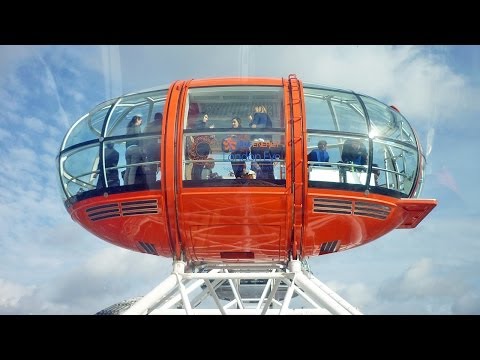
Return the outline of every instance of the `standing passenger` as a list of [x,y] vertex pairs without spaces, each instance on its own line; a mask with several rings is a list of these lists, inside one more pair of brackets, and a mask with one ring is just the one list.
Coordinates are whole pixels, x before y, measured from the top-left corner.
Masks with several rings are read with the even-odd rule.
[[[119,152],[114,149],[114,143],[107,143],[105,149],[104,157],[105,169],[106,176],[108,187],[120,186],[120,181],[118,171],[117,167],[119,160]],[[98,179],[97,188],[103,188],[104,184],[103,175],[101,174]],[[100,171],[100,163],[98,168]],[[94,175],[97,176],[97,174]]]
[[[190,159],[195,161],[192,166],[191,179],[194,180],[202,180],[202,173],[205,166],[205,162],[200,160],[206,160],[211,153],[211,149],[210,145],[214,142],[214,137],[211,135],[197,135],[193,137],[193,143],[189,149],[189,155]],[[208,114],[203,113],[195,127],[197,129],[204,129],[213,128],[215,125],[208,126]]]
[[118,168],[110,169],[113,167],[117,167],[119,160],[119,153],[114,147],[114,143],[107,143],[105,150],[105,163],[106,175],[108,187],[116,186],[120,186],[120,181],[118,172]]
[[272,128],[272,122],[268,114],[267,113],[266,107],[263,105],[258,105],[260,106],[255,106],[254,111],[253,120],[252,118],[251,128]]
[[342,158],[342,162],[346,163],[350,163],[358,165],[367,165],[367,160],[368,154],[365,146],[360,140],[356,139],[351,139],[353,140],[348,140],[343,144],[343,148],[341,158]]
[[[230,155],[231,160],[238,160],[236,161],[231,161],[232,168],[235,178],[242,178],[242,177],[246,171],[246,163],[242,159],[246,159],[248,156],[249,135],[245,134],[235,134],[231,136],[233,140],[234,148]],[[232,128],[237,129],[242,128],[241,123],[241,119],[238,117],[234,117],[232,120]]]
[[[124,184],[127,185],[142,183],[145,183],[145,175],[142,167],[138,165],[130,166],[128,165],[141,163],[143,160],[143,155],[140,145],[139,147],[140,141],[137,139],[130,139],[126,141],[126,150],[125,155],[127,168],[124,174]],[[134,115],[127,126],[127,130],[126,135],[132,135],[141,134],[141,130],[142,118],[140,115]]]
[[[251,151],[251,155],[254,160],[251,164],[251,169],[256,172],[256,179],[275,179],[274,174],[274,159],[275,155],[270,148],[272,138],[272,134],[263,134],[260,139],[259,134],[257,134],[252,136],[253,140]],[[250,127],[256,129],[272,128],[272,122],[264,105],[259,105],[254,107],[254,113]],[[267,146],[260,146],[265,144],[270,144]]]
[[163,116],[164,115],[160,112],[155,113],[153,121],[148,123],[145,128],[144,133],[152,133],[156,134],[156,138],[148,138],[143,140],[143,149],[146,162],[154,162],[156,163],[151,163],[144,166],[147,184],[148,184],[150,188],[156,184],[157,173],[159,170],[159,163],[161,154],[161,150],[160,146],[161,142],[161,136]]
[[[356,165],[367,165],[367,160],[368,154],[365,146],[360,140],[356,139],[350,139],[345,141],[342,152],[341,157],[343,163],[351,164]],[[342,182],[347,182],[347,167],[342,166],[340,169],[340,177]],[[365,171],[360,167],[351,166],[350,172],[361,171]]]

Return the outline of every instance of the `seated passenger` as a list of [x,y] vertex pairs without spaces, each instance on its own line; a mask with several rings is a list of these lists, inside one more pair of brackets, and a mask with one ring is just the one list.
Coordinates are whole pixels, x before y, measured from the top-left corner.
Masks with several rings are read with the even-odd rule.
[[[326,149],[327,147],[327,142],[324,140],[320,140],[317,145],[319,149],[314,149],[309,153],[307,157],[308,161],[319,162],[329,162],[329,155]],[[324,164],[309,164],[312,165],[330,166],[332,165]]]
[[201,179],[222,179],[222,175],[221,177],[217,172],[213,172],[213,168],[215,167],[215,161],[213,158],[209,157],[209,159],[208,157],[204,163],[203,161],[203,169],[201,173]]
[[241,177],[241,178],[246,179],[256,179],[256,173],[252,170],[245,171],[247,170],[245,170]]

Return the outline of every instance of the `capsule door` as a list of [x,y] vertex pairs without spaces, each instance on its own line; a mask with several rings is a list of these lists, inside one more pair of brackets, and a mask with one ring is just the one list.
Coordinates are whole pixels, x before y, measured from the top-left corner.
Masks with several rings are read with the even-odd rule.
[[286,119],[290,102],[287,88],[281,80],[255,80],[229,79],[231,80],[192,81],[186,84],[183,90],[177,115],[176,130],[170,129],[175,138],[175,158],[167,159],[175,169],[175,180],[176,214],[178,221],[179,244],[187,258],[197,261],[228,261],[268,262],[285,261],[289,256],[292,200],[290,184],[291,180],[291,171],[288,159],[291,153],[288,143],[289,131]]

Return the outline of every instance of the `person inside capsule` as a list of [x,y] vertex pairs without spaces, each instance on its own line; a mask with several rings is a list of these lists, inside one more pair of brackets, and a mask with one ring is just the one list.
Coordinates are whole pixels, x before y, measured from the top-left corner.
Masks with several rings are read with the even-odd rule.
[[[157,174],[159,170],[160,152],[160,137],[153,138],[148,138],[143,140],[143,150],[146,162],[156,162],[154,163],[146,164],[144,168],[146,176],[146,181],[150,188],[153,187],[156,182]],[[163,118],[163,114],[160,112],[156,112],[153,120],[146,125],[144,133],[154,133],[159,136],[161,132]]]
[[[130,139],[126,141],[126,149],[125,156],[127,168],[123,174],[124,178],[124,184],[127,185],[145,183],[145,174],[142,166],[138,165],[133,165],[143,162],[143,153],[138,139]],[[141,130],[142,118],[140,115],[134,115],[130,121],[127,125],[127,130],[126,135],[132,135],[141,134]]]
[[349,166],[339,165],[340,178],[342,182],[357,182],[350,178],[350,181],[348,180],[350,172],[362,172],[367,170],[362,166],[367,164],[367,160],[368,154],[365,146],[360,140],[356,139],[347,139],[343,145],[343,148],[341,156],[341,161],[338,163],[350,164]]
[[359,165],[367,165],[367,160],[368,154],[365,146],[360,140],[354,139],[350,139],[344,142],[341,158],[343,163],[347,163]]
[[[206,160],[211,153],[211,146],[215,141],[215,136],[211,135],[197,135],[193,137],[193,143],[189,145],[189,151],[188,149],[189,158],[194,161],[191,172],[191,180],[201,180],[205,178],[202,174],[205,167],[206,162],[200,160]],[[195,126],[195,129],[207,129],[215,127],[213,124],[209,126],[208,123],[209,117],[207,113],[202,113],[200,117]]]
[[329,154],[327,150],[327,141],[323,140],[320,140],[317,145],[318,149],[313,149],[308,155],[308,161],[310,161],[315,162],[312,165],[331,166],[328,164],[323,164],[329,162]]
[[[106,145],[104,158],[105,166],[105,170],[108,187],[120,186],[120,181],[117,167],[119,160],[119,153],[114,147],[114,143],[107,143]],[[98,177],[97,188],[101,188],[105,187],[103,176],[102,174],[95,173],[93,177]],[[97,171],[98,170],[100,171],[101,167],[99,163]]]
[[[251,170],[255,171],[257,179],[268,179],[275,180],[274,171],[274,154],[271,153],[272,138],[271,134],[259,134],[257,135],[252,135],[251,156],[253,160],[251,164]],[[252,116],[252,120],[249,126],[255,129],[259,129],[272,128],[272,122],[264,105],[258,105],[254,107],[254,115]]]
[[[232,170],[234,174],[235,178],[242,178],[246,171],[246,163],[241,159],[247,159],[249,150],[248,147],[249,143],[249,139],[248,135],[244,134],[234,134],[230,136],[232,149],[230,156],[231,160],[238,160],[236,161],[231,161]],[[232,129],[237,129],[242,128],[241,121],[240,117],[234,117],[232,120]]]
[[265,106],[263,105],[259,105],[254,107],[254,113],[252,117],[251,115],[252,120],[250,124],[251,129],[252,128],[272,128],[272,122],[268,114]]

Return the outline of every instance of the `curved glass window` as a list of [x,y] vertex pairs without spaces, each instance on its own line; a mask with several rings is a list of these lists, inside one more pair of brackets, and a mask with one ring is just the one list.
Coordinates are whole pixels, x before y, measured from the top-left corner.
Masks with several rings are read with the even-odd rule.
[[[406,119],[396,110],[371,97],[340,91],[310,87],[304,87],[307,122],[307,161],[309,169],[309,186],[313,187],[340,188],[359,191],[363,191],[368,188],[374,191],[402,197],[410,196],[419,197],[419,190],[412,194],[414,185],[417,180],[417,176],[422,174],[419,169],[417,141],[413,131]],[[363,105],[367,111],[368,119],[363,110]]]
[[[407,120],[395,109],[373,98],[338,89],[324,88],[312,85],[304,87],[307,136],[307,161],[310,187],[347,189],[358,191],[366,190],[399,197],[418,197],[423,183],[418,140]],[[190,88],[186,96],[183,126],[182,180],[185,187],[235,186],[286,186],[285,143],[285,117],[284,88],[280,86],[255,86],[239,85]],[[104,102],[82,117],[74,124],[65,137],[57,161],[64,201],[74,197],[72,201],[109,192],[161,189],[161,152],[163,115],[168,88],[158,90],[132,94]]]
[[[97,195],[106,191],[122,191],[160,188],[160,150],[163,115],[166,97],[167,89],[130,95],[102,103],[78,120],[65,137],[57,162],[63,191],[62,195],[65,201],[74,196],[78,198]],[[128,125],[135,119],[136,126],[134,130]]]
[[97,180],[98,172],[97,173],[99,156],[97,144],[71,150],[62,154],[60,166],[63,170],[64,179],[63,181],[66,192],[71,196],[76,194],[95,189]]
[[64,142],[61,149],[65,149],[78,144],[93,140],[98,140],[101,136],[102,128],[109,110],[110,110],[111,106],[116,100],[109,100],[95,107],[93,110],[82,117],[75,123],[65,137]]
[[364,96],[360,96],[367,109],[371,125],[371,130],[370,137],[384,137],[409,143],[416,146],[416,140],[412,129],[409,124],[403,116],[395,110],[388,106],[370,97]]
[[355,94],[345,92],[321,89],[309,88],[305,88],[304,92],[306,108],[307,128],[311,129],[339,131],[346,132],[350,132],[362,134],[368,134],[366,121],[362,106]]
[[373,171],[376,171],[378,175],[377,186],[393,190],[399,191],[405,194],[409,194],[412,189],[418,169],[418,153],[415,148],[390,141],[373,139],[373,161],[376,165]]
[[224,86],[218,87],[190,88],[187,97],[183,139],[184,145],[182,178],[185,187],[212,186],[285,186],[285,132],[283,88],[268,86]]
[[131,120],[133,116],[141,116],[143,120],[142,131],[143,131],[148,121],[153,119],[154,113],[159,111],[163,113],[163,108],[165,103],[166,91],[160,92],[157,91],[126,96],[120,99],[115,105],[108,120],[105,136],[111,136],[124,135],[129,121]]
[[[318,130],[308,132],[307,157],[307,161],[309,168],[309,181],[320,182],[330,182],[339,184],[360,185],[367,185],[368,165],[368,138],[355,137],[351,136],[343,135],[326,134]],[[348,149],[351,148],[353,142],[360,144],[358,149],[363,149],[363,158],[361,155],[359,160],[352,158]],[[369,181],[370,185],[375,185],[374,178],[370,177]]]

